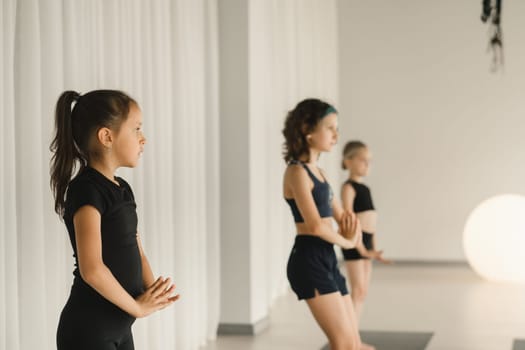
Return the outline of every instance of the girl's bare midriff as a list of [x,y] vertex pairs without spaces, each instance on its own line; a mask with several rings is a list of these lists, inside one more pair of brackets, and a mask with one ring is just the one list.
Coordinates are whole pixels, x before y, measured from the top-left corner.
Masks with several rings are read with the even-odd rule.
[[[300,235],[312,235],[312,231],[305,222],[297,222],[295,223],[295,227],[297,230],[297,234]],[[329,217],[327,218],[321,218],[322,222],[326,224],[331,226],[333,221],[333,217]]]
[[374,210],[366,210],[368,211],[361,212],[356,214],[357,217],[361,225],[361,228],[363,232],[372,233],[372,234],[376,232],[377,224],[377,212]]
[[[296,223],[296,231],[298,235],[304,234],[308,235],[312,235],[313,234],[312,232],[313,230],[305,223]],[[323,223],[324,223],[331,226],[333,222],[333,217],[327,217],[321,219]]]

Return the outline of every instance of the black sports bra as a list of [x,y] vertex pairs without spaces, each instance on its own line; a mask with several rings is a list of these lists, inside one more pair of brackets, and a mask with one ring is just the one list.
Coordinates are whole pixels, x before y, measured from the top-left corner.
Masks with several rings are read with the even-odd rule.
[[[314,184],[311,192],[315,203],[319,213],[322,218],[327,217],[333,216],[333,212],[331,204],[333,197],[333,193],[331,188],[327,181],[320,181],[311,171],[306,164],[299,161],[292,161],[288,164],[300,164],[307,172],[309,176],[312,180]],[[291,209],[294,220],[297,223],[303,223],[304,220],[295,201],[295,199],[291,198],[285,198]]]
[[356,213],[362,212],[370,210],[375,210],[372,199],[370,189],[365,185],[361,183],[356,182],[352,180],[348,180],[344,183],[351,185],[354,189],[356,193],[353,204],[353,211]]

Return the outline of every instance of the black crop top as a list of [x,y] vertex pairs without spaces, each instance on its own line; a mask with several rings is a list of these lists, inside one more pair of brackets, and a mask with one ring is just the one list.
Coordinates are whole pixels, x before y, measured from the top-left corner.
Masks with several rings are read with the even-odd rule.
[[88,205],[92,206],[98,210],[101,216],[101,226],[102,258],[104,263],[123,287],[133,298],[143,293],[142,264],[137,239],[137,222],[136,205],[133,193],[128,183],[120,177],[114,177],[119,184],[117,185],[93,168],[87,167],[80,172],[69,184],[66,197],[64,219],[74,253],[76,267],[73,273],[74,277],[72,293],[80,293],[89,304],[89,300],[96,302],[105,302],[99,294],[82,279],[79,271],[75,233],[73,217],[77,210],[83,206]]
[[[326,181],[320,181],[311,171],[306,164],[298,161],[292,161],[288,164],[300,164],[307,172],[309,176],[312,180],[314,184],[311,192],[316,206],[318,210],[319,214],[322,218],[327,217],[333,216],[332,202],[333,194],[332,190],[328,182],[324,179]],[[297,223],[303,223],[304,220],[294,199],[292,198],[285,198],[291,209],[294,220]]]
[[375,210],[372,199],[370,189],[365,185],[361,183],[356,182],[352,180],[348,180],[344,183],[351,185],[355,191],[355,196],[353,204],[353,211],[356,213],[362,212],[370,210]]

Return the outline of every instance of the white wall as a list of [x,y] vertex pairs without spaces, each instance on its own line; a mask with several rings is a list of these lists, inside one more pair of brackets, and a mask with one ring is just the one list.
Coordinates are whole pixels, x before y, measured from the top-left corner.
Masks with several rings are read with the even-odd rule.
[[[337,72],[337,27],[336,0],[251,0],[250,5],[249,77],[250,123],[250,168],[251,174],[250,193],[252,245],[251,263],[252,267],[253,309],[260,314],[267,311],[267,306],[288,288],[286,277],[286,264],[295,235],[295,229],[290,210],[283,199],[282,190],[282,175],[286,166],[282,157],[282,146],[284,139],[281,132],[286,114],[301,100],[307,97],[317,97],[335,103],[338,97]],[[330,174],[337,174],[334,157],[323,156],[324,166]]]
[[[286,114],[303,98],[318,97],[333,102],[338,101],[336,0],[220,0],[219,5],[219,16],[221,132],[221,325],[253,325],[266,317],[271,303],[289,287],[286,278],[286,262],[295,235],[292,215],[282,196],[282,176],[285,166],[281,153],[284,139],[281,132]],[[328,173],[337,175],[337,156],[323,158]]]
[[487,26],[480,22],[481,1],[339,0],[339,15],[341,143],[351,138],[361,139],[369,144],[374,154],[372,173],[366,181],[370,184],[379,213],[378,241],[388,256],[397,259],[434,260],[464,260],[462,249],[462,231],[468,214],[484,199],[502,193],[525,194],[525,24],[525,2],[518,0],[505,1],[502,20],[505,50],[505,71],[496,75],[489,72],[491,57],[486,51],[488,41]]

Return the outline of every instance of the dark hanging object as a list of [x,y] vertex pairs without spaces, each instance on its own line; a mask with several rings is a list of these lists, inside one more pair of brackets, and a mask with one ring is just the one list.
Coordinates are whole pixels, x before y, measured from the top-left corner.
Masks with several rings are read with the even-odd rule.
[[492,50],[493,60],[491,70],[495,71],[503,67],[504,60],[503,53],[503,45],[501,25],[501,16],[502,0],[482,0],[482,12],[481,19],[483,23],[489,22],[489,31],[490,39],[488,49]]

